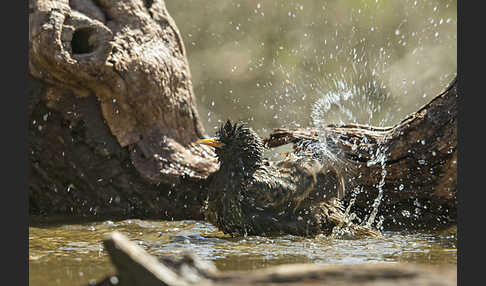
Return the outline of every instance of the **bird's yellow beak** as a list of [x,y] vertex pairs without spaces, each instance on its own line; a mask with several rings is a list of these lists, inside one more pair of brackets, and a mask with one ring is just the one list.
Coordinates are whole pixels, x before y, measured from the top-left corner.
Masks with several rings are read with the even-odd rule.
[[225,144],[221,142],[215,138],[210,138],[206,139],[202,139],[195,142],[198,144],[202,144],[207,145],[214,147],[220,148],[225,145]]

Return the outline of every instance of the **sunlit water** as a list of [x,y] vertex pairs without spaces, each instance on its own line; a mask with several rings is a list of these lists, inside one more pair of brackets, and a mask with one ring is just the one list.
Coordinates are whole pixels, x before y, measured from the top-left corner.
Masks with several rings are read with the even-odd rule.
[[83,285],[91,281],[98,281],[115,271],[102,244],[103,235],[114,230],[121,232],[140,245],[153,255],[179,255],[186,251],[192,251],[204,259],[212,261],[221,271],[257,269],[285,263],[350,264],[365,263],[385,263],[408,262],[432,264],[457,264],[456,229],[451,229],[446,231],[430,233],[410,233],[384,232],[384,238],[362,238],[354,240],[335,239],[321,236],[306,238],[293,236],[232,238],[223,234],[210,224],[202,221],[149,221],[133,219],[131,220],[49,225],[38,225],[29,227],[29,285]]

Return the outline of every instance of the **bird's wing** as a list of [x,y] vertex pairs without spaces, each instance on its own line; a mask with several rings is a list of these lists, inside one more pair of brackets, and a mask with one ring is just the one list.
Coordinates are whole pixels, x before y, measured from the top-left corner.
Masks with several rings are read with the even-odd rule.
[[298,208],[302,200],[306,198],[313,189],[316,183],[316,175],[323,168],[318,161],[309,157],[302,158],[289,158],[278,163],[269,165],[258,170],[255,174],[250,184],[246,186],[247,198],[252,199],[251,204],[264,209],[272,208],[276,211],[282,210],[290,208],[294,210]]

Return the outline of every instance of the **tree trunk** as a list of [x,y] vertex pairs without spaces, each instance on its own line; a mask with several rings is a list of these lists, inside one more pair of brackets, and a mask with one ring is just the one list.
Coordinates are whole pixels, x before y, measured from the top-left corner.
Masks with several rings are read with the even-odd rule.
[[457,79],[454,79],[447,89],[415,113],[410,115],[393,127],[381,128],[359,125],[329,126],[322,129],[276,129],[265,141],[268,147],[275,147],[294,142],[294,148],[299,149],[305,141],[324,142],[326,147],[337,151],[337,160],[333,162],[347,177],[345,202],[355,201],[351,208],[361,219],[371,213],[373,204],[381,187],[382,195],[377,216],[383,216],[384,221],[383,226],[388,229],[444,227],[456,223],[457,144]]
[[218,167],[213,151],[206,147],[193,142],[206,135],[197,112],[186,54],[180,35],[162,0],[148,1],[66,0],[29,0],[29,65],[30,81],[28,114],[29,118],[29,213],[34,215],[117,216],[150,216],[166,218],[203,218],[199,209],[205,194],[199,190],[201,181]]

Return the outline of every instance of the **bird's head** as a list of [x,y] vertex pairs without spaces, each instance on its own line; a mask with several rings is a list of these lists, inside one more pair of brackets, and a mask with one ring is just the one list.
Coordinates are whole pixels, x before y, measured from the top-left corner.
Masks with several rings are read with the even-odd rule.
[[264,146],[262,141],[258,134],[244,124],[240,123],[234,123],[233,125],[229,119],[226,123],[224,123],[213,138],[199,140],[197,143],[215,147],[215,151],[222,166],[226,164],[236,165],[236,164],[241,163],[249,171],[260,165],[262,163],[263,157]]

